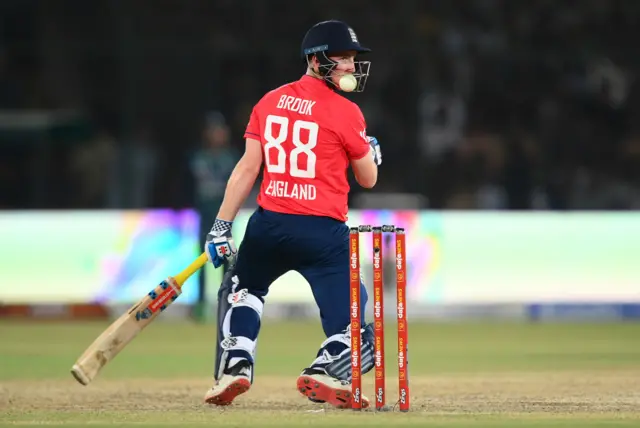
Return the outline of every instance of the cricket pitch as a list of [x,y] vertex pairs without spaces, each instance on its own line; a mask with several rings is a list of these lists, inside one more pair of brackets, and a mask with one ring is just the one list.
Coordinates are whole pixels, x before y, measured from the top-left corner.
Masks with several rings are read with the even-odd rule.
[[[609,327],[566,326],[495,326],[485,327],[485,338],[475,336],[483,329],[476,326],[429,326],[414,328],[410,368],[411,408],[410,413],[363,411],[340,410],[309,402],[296,391],[295,378],[323,337],[311,325],[280,324],[265,328],[265,339],[261,338],[254,386],[231,406],[217,409],[201,402],[210,385],[212,341],[205,340],[212,328],[200,326],[181,327],[159,323],[143,333],[90,385],[82,386],[73,379],[68,370],[74,359],[102,326],[48,325],[0,326],[5,340],[0,354],[3,364],[0,370],[0,426],[173,426],[190,427],[213,426],[358,426],[366,425],[452,427],[551,427],[640,426],[640,354],[638,345],[628,340],[640,332],[640,326]],[[389,367],[387,372],[387,404],[393,407],[397,398],[397,377]],[[285,338],[297,335],[301,336],[299,353],[288,349]],[[373,380],[370,372],[363,379],[363,392],[372,400]],[[388,339],[387,367],[394,366],[393,341]],[[167,333],[174,333],[181,339],[167,340]],[[503,334],[487,342],[497,331]],[[37,338],[42,338],[44,346],[38,346]]]

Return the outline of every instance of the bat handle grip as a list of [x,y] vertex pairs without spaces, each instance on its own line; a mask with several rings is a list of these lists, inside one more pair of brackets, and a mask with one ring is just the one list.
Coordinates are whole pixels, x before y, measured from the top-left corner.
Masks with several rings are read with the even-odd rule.
[[202,267],[208,262],[208,258],[206,253],[202,253],[198,258],[193,261],[190,265],[181,272],[174,277],[175,282],[176,282],[180,288],[188,278],[194,273]]

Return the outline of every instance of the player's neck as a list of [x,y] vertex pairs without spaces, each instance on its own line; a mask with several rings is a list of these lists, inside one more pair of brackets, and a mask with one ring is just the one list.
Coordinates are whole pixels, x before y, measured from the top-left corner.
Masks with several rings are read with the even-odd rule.
[[321,76],[313,71],[312,69],[308,68],[306,74],[308,76],[314,77],[314,78],[322,80],[323,79],[322,76]]
[[337,88],[327,81],[324,77],[320,75],[310,68],[308,68],[306,74],[306,75],[314,78],[324,83],[328,89],[334,92],[338,93],[338,92]]

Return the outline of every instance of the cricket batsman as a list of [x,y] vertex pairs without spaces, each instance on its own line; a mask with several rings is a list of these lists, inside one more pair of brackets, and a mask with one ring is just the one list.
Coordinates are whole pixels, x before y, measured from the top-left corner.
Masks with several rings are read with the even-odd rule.
[[[318,23],[308,30],[302,42],[301,53],[307,72],[298,80],[268,92],[253,108],[244,136],[246,140],[245,152],[230,175],[221,207],[205,243],[205,251],[216,268],[233,259],[218,292],[218,339],[215,364],[215,385],[205,394],[205,403],[228,406],[239,395],[251,389],[256,345],[259,334],[264,303],[272,282],[291,269],[299,272],[308,282],[319,309],[322,326],[326,337],[309,366],[302,371],[297,380],[297,389],[312,401],[328,403],[339,408],[351,407],[350,315],[349,310],[349,232],[347,222],[349,184],[346,174],[350,165],[359,185],[370,189],[376,184],[381,155],[378,140],[366,135],[366,123],[360,108],[343,96],[342,92],[360,92],[364,90],[371,62],[356,60],[357,55],[371,51],[360,44],[355,31],[344,22],[332,20]],[[259,207],[249,220],[241,246],[237,251],[232,235],[232,223],[263,168],[263,177],[257,202]],[[373,368],[373,329],[369,325],[362,329],[362,374]],[[361,282],[362,326],[367,298],[366,289]],[[363,407],[369,406],[369,400],[362,396]]]

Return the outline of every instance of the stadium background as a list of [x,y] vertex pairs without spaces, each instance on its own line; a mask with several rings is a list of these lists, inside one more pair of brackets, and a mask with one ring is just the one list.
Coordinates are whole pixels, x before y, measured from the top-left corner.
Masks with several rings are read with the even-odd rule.
[[[492,304],[525,305],[509,314],[525,314],[536,303],[625,304],[640,302],[640,266],[633,260],[640,249],[639,130],[638,61],[634,52],[636,2],[464,1],[464,7],[450,2],[405,0],[399,3],[352,1],[331,7],[331,16],[349,21],[364,44],[373,47],[371,76],[366,92],[354,96],[366,115],[370,133],[381,140],[385,158],[377,188],[367,192],[353,185],[351,223],[388,221],[405,226],[408,230],[410,286],[415,305],[435,314],[447,305]],[[323,3],[202,1],[63,1],[5,1],[1,3],[0,74],[0,215],[2,276],[10,279],[0,289],[3,304],[131,303],[152,284],[188,263],[198,253],[202,234],[212,220],[226,175],[244,146],[241,136],[251,108],[264,92],[298,77],[305,71],[298,57],[301,37],[309,26],[329,15]],[[215,293],[220,273],[207,268],[205,282],[194,276],[178,304],[192,305]],[[275,286],[269,302],[310,303],[311,294],[294,274],[281,279],[288,285]],[[217,146],[218,177],[203,176],[195,159],[206,155],[210,143]],[[255,206],[255,191],[236,223],[234,234],[241,239],[246,218]],[[31,255],[44,233],[48,249],[33,270]],[[620,306],[592,314],[621,314]],[[211,307],[204,303],[197,312],[202,316]],[[502,313],[493,305],[486,315]]]
[[[640,416],[640,262],[640,55],[640,2],[631,0],[350,0],[341,2],[197,0],[0,0],[0,425],[151,426],[299,426],[568,427],[637,427]],[[295,380],[324,339],[310,291],[299,275],[289,272],[274,283],[266,304],[258,347],[255,385],[228,410],[203,407],[202,396],[211,385],[215,336],[215,296],[222,272],[207,266],[188,281],[181,296],[85,388],[68,374],[73,362],[106,327],[166,276],[177,273],[200,253],[204,236],[215,216],[229,172],[243,149],[242,135],[252,106],[267,91],[303,74],[298,48],[305,31],[318,20],[341,18],[353,26],[363,44],[373,48],[371,74],[364,93],[351,95],[367,117],[369,134],[379,137],[384,157],[378,185],[370,192],[353,185],[349,223],[392,223],[407,228],[409,359],[412,410],[409,414],[340,412],[310,403],[295,391]],[[386,336],[388,404],[397,397],[393,270],[386,259]],[[255,204],[256,188],[235,221],[233,234],[239,242]],[[364,278],[371,287],[371,237],[362,238]],[[364,393],[373,396],[373,376],[364,376]]]

